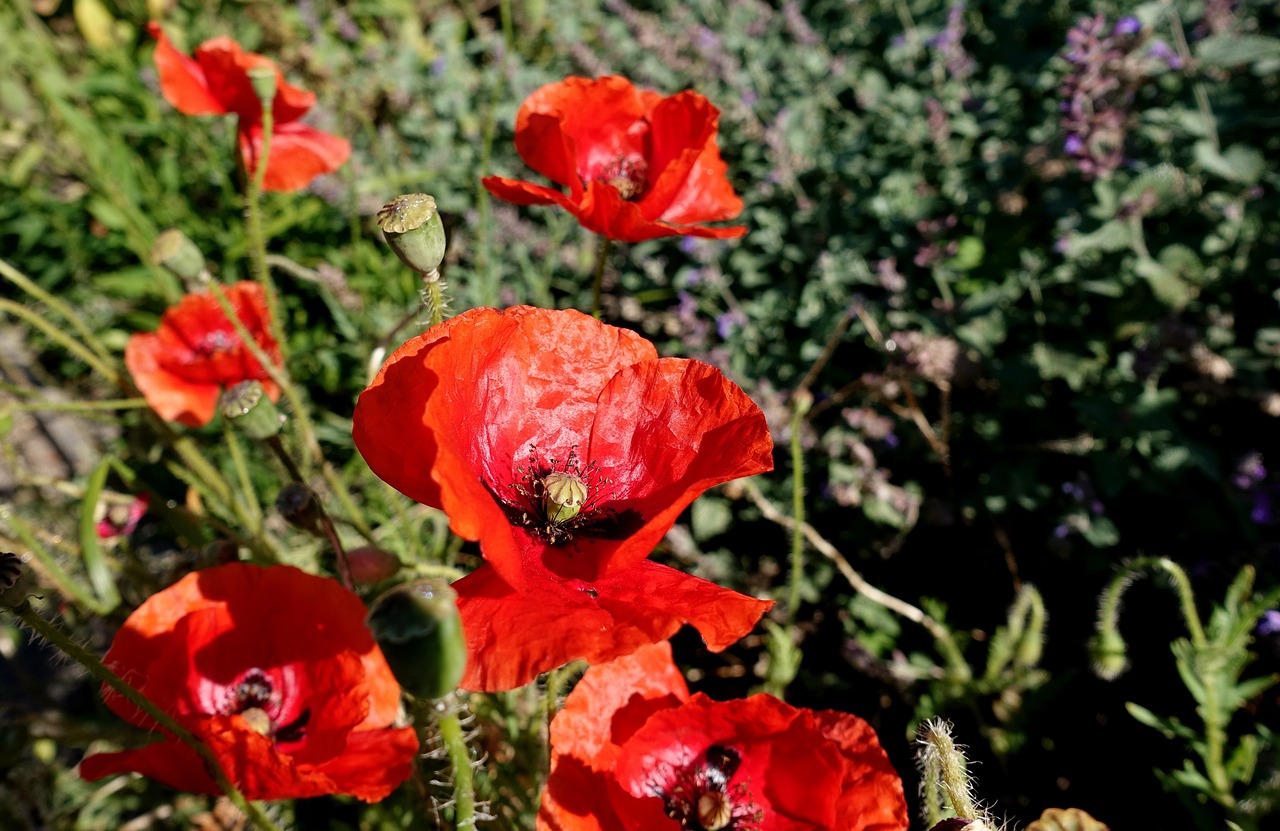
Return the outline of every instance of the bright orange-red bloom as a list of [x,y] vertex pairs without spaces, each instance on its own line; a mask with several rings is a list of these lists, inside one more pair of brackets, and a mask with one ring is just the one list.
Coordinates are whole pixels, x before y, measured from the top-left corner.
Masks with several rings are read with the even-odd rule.
[[904,831],[909,823],[902,783],[868,723],[850,714],[796,708],[766,694],[721,703],[689,692],[665,642],[643,648],[614,662],[589,668],[551,724],[552,766],[537,820],[538,831],[690,831],[712,828],[728,831],[812,831],[856,829],[860,831]]
[[516,116],[515,148],[530,167],[570,192],[492,175],[482,183],[495,197],[520,205],[559,205],[574,215],[585,228],[613,239],[632,242],[673,235],[726,238],[744,235],[745,226],[709,227],[700,224],[737,217],[743,206],[726,177],[727,168],[716,145],[719,111],[697,92],[687,91],[665,98],[652,91],[638,90],[625,78],[613,76],[593,80],[574,76],[541,88],[525,99]]
[[[146,29],[157,41],[154,57],[164,98],[178,110],[187,115],[237,114],[239,143],[246,171],[252,176],[256,170],[262,142],[262,106],[249,81],[248,70],[256,66],[276,67],[268,57],[243,51],[237,42],[226,37],[211,38],[196,49],[193,59],[176,50],[159,24],[151,21]],[[277,68],[277,93],[272,106],[273,128],[263,189],[269,191],[291,191],[306,187],[316,176],[336,171],[350,156],[350,144],[344,139],[299,122],[315,103],[315,95],[286,83]]]
[[[364,622],[365,609],[358,598],[335,582],[286,566],[264,567],[235,563],[195,572],[146,600],[124,623],[104,661],[212,749],[227,776],[250,799],[283,799],[345,793],[370,802],[382,799],[409,776],[418,745],[413,729],[391,727],[399,712],[399,687]],[[218,794],[219,790],[193,749],[166,733],[129,702],[103,686],[107,706],[132,724],[161,732],[162,739],[138,749],[88,756],[80,766],[80,775],[89,782],[113,773],[137,772],[185,792]]]
[[772,444],[762,411],[714,367],[689,359],[659,358],[649,341],[576,312],[517,307],[502,311],[475,308],[407,342],[387,362],[355,406],[353,435],[358,449],[378,476],[414,500],[445,510],[456,534],[479,543],[488,563],[455,584],[468,646],[468,668],[462,686],[475,690],[510,689],[570,660],[605,661],[671,635],[686,621],[699,629],[711,650],[722,650],[748,632],[771,603],[746,597],[645,559],[683,510],[709,486],[772,469]]
[[[164,419],[195,427],[206,425],[213,419],[222,388],[247,380],[259,380],[273,402],[281,392],[243,342],[213,293],[205,292],[188,295],[164,313],[157,332],[133,334],[125,346],[125,364],[140,392],[154,411]],[[224,288],[228,300],[244,327],[275,364],[280,362],[280,349],[268,330],[269,315],[263,290],[257,283],[243,282]]]

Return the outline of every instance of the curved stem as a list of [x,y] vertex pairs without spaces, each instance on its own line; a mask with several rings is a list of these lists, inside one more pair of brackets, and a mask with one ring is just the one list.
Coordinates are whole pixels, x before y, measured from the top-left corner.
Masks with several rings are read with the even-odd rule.
[[793,409],[790,425],[790,451],[792,466],[792,541],[787,612],[787,626],[793,625],[797,619],[804,573],[804,556],[805,542],[804,537],[805,515],[804,488],[804,462],[801,436],[808,402],[812,400],[806,389],[793,400]]
[[25,601],[12,611],[26,626],[81,665],[98,680],[110,687],[151,718],[162,728],[193,749],[200,757],[209,773],[219,788],[252,822],[264,831],[278,831],[277,826],[229,780],[214,752],[202,741],[144,695],[103,664],[98,658],[41,617]]
[[4,311],[25,320],[104,377],[123,390],[128,389],[120,372],[82,344],[75,336],[64,331],[38,313],[18,303],[4,298],[0,298],[0,311]]

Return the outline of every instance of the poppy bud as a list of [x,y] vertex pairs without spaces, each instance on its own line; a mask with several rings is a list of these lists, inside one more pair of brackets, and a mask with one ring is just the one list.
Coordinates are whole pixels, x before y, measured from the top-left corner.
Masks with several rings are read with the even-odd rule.
[[274,65],[265,65],[253,66],[246,71],[255,94],[262,103],[264,108],[271,106],[276,95],[277,87],[277,71]]
[[283,487],[278,495],[275,506],[285,520],[295,527],[314,533],[320,533],[320,507],[311,489],[305,485],[297,482],[291,482]]
[[352,580],[357,584],[370,585],[389,579],[398,572],[402,564],[396,556],[384,550],[371,546],[363,546],[348,551],[346,558]]
[[380,596],[373,604],[367,618],[367,623],[401,687],[410,694],[424,700],[438,699],[456,689],[465,669],[466,647],[454,589],[443,579],[432,578],[401,585]]
[[544,496],[544,509],[548,519],[557,522],[563,522],[573,518],[580,512],[588,496],[588,489],[581,477],[567,471],[553,471],[543,478]]
[[250,438],[263,440],[279,434],[282,418],[270,398],[266,396],[263,385],[258,380],[247,380],[227,388],[221,395],[220,404],[223,415],[238,429]]
[[198,248],[180,229],[169,229],[158,235],[154,242],[150,252],[152,261],[160,265],[188,284],[194,285],[206,282],[209,277],[204,256]]
[[1116,629],[1108,627],[1098,632],[1089,642],[1088,646],[1090,659],[1095,673],[1099,678],[1109,681],[1117,678],[1125,672],[1128,666],[1126,642]]
[[15,553],[0,552],[0,607],[20,608],[27,603],[28,583],[27,571],[23,568],[24,558]]
[[444,257],[446,245],[445,234],[434,197],[426,194],[418,193],[398,196],[386,204],[377,214],[377,223],[389,245],[403,263],[430,281],[438,279],[439,275],[438,269]]

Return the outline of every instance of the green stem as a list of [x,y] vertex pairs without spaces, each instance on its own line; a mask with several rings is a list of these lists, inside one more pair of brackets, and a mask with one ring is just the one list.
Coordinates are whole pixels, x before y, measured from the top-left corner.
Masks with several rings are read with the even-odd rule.
[[99,616],[104,616],[112,610],[97,599],[94,595],[82,588],[80,582],[64,570],[53,555],[41,544],[30,527],[15,515],[9,515],[4,520],[21,542],[26,545],[32,556],[38,561],[47,578],[53,583],[53,587],[64,597],[71,599],[81,607]]
[[263,517],[257,491],[253,484],[244,455],[230,420],[223,418],[224,438],[231,456],[245,504],[245,512],[253,521],[249,528],[252,535],[257,536],[261,533]]
[[0,309],[25,320],[111,382],[122,389],[128,389],[120,372],[87,348],[73,335],[66,332],[39,314],[11,300],[0,298]]
[[0,275],[65,318],[77,332],[84,343],[104,362],[111,362],[112,356],[95,331],[86,324],[70,305],[64,302],[55,295],[45,290],[21,272],[0,258]]
[[270,319],[269,325],[273,336],[281,348],[283,356],[286,343],[284,338],[278,299],[267,264],[266,241],[261,208],[261,194],[269,161],[274,122],[272,105],[263,105],[262,110],[262,136],[261,151],[245,197],[246,233],[248,237],[250,265],[254,279],[261,285],[265,293]]
[[458,707],[451,703],[445,705],[444,712],[439,715],[437,722],[453,773],[454,805],[454,824],[456,829],[472,828],[476,825],[474,783],[470,753],[460,721]]
[[599,320],[601,316],[601,306],[603,279],[609,254],[612,246],[612,238],[601,236],[597,249],[592,292],[592,316]]
[[806,389],[802,390],[793,401],[793,409],[790,424],[790,450],[793,476],[792,487],[792,537],[787,614],[787,623],[790,627],[796,621],[801,600],[801,590],[803,581],[805,541],[804,536],[805,513],[804,492],[804,462],[801,438],[805,417],[812,400]]
[[426,304],[429,314],[429,329],[443,323],[445,310],[447,304],[444,293],[444,285],[437,273],[434,279],[425,280]]
[[[341,543],[331,518],[321,502],[313,493],[321,529],[334,551],[342,585],[349,590],[354,590],[347,553]],[[301,485],[307,485],[292,457],[287,453],[279,436],[271,436],[265,441],[287,470],[294,481]]]
[[137,409],[145,409],[149,407],[145,399],[139,398],[92,401],[42,401],[13,403],[3,409],[0,413],[17,412],[70,412],[83,413]]
[[229,780],[217,757],[207,745],[136,689],[104,665],[100,660],[41,617],[25,601],[12,612],[36,634],[52,644],[83,667],[98,680],[110,687],[154,720],[159,726],[190,747],[200,756],[209,774],[223,793],[257,826],[264,831],[278,831],[277,826]]
[[209,288],[246,348],[250,351],[271,380],[279,386],[292,411],[293,419],[296,423],[304,445],[317,464],[324,465],[323,453],[316,439],[307,409],[301,395],[281,365],[276,365],[248,331],[244,324],[236,314],[223,289],[217,282],[209,283]]

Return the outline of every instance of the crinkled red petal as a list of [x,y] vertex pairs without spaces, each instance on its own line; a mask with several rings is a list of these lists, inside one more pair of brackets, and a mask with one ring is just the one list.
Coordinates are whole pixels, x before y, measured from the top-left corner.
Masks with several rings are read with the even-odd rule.
[[853,715],[836,711],[815,711],[814,717],[818,727],[826,738],[838,748],[845,760],[841,794],[836,810],[838,818],[855,818],[865,831],[905,831],[910,823],[902,781],[891,764],[874,731],[868,723]]
[[626,571],[594,582],[573,581],[561,582],[542,569],[528,569],[519,591],[506,583],[493,567],[483,566],[455,583],[468,650],[468,663],[461,687],[481,691],[507,690],[524,685],[541,673],[581,658],[592,664],[603,663],[669,637],[687,622],[696,627],[712,651],[723,650],[749,632],[772,603],[751,598],[647,560]]
[[484,554],[510,584],[520,584],[528,533],[511,525],[494,496],[509,498],[519,465],[526,465],[532,444],[546,457],[564,458],[574,444],[585,450],[590,439],[596,396],[620,369],[657,356],[652,344],[632,332],[606,325],[578,312],[515,307],[503,311],[475,308],[409,341],[391,356],[358,401],[353,418],[354,443],[376,475],[409,497],[447,512],[454,532],[467,539],[481,540]]

